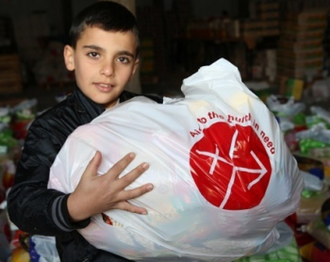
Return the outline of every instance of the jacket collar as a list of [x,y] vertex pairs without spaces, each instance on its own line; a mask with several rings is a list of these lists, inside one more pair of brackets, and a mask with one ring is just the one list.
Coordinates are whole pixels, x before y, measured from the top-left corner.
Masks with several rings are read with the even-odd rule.
[[75,109],[78,113],[83,114],[87,114],[94,118],[101,114],[101,113],[105,111],[104,107],[96,103],[90,99],[76,86],[75,86],[73,94],[74,98],[76,101],[75,105]]
[[[75,106],[76,111],[82,114],[86,114],[90,115],[93,119],[98,116],[105,111],[105,108],[101,105],[96,103],[89,98],[82,92],[78,86],[75,86],[73,94],[73,96],[75,100],[76,101]],[[123,91],[119,97],[119,101],[120,103],[125,101],[137,95],[135,94],[127,91]]]

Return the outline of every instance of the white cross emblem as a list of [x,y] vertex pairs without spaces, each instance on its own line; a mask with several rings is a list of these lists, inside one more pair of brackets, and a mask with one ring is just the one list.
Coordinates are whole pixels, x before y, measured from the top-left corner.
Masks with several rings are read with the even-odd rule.
[[[257,184],[267,172],[267,170],[260,160],[253,151],[250,151],[250,153],[257,163],[260,168],[261,169],[254,169],[243,167],[237,167],[233,165],[233,163],[228,161],[224,158],[219,155],[219,150],[217,145],[214,146],[216,146],[215,151],[215,153],[208,152],[197,150],[196,149],[196,153],[213,158],[212,164],[211,164],[209,172],[210,175],[213,175],[215,169],[218,161],[223,162],[231,166],[232,166],[232,172],[231,176],[226,193],[225,197],[220,206],[220,208],[223,208],[227,202],[229,198],[231,191],[232,187],[234,183],[237,171],[243,171],[256,174],[260,175],[257,178],[250,182],[247,188],[248,188],[249,191],[251,189],[253,185]],[[229,156],[232,160],[238,134],[238,130],[236,130],[233,136],[230,148]]]

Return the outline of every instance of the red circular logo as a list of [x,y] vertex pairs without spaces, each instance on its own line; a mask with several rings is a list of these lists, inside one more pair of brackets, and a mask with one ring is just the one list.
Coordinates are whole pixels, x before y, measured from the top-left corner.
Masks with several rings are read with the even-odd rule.
[[190,154],[190,163],[192,176],[200,192],[208,202],[215,206],[228,210],[240,210],[253,208],[258,205],[263,198],[267,189],[272,171],[269,156],[263,144],[251,126],[232,125],[222,122],[218,122],[203,130],[203,138],[196,143],[192,148]]

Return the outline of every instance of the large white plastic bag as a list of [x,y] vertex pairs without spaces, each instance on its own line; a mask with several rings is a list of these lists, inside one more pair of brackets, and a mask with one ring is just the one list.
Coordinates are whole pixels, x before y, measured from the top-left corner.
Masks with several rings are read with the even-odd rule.
[[185,97],[181,99],[165,99],[164,104],[158,104],[146,98],[138,97],[110,109],[90,123],[77,129],[69,138],[58,155],[50,171],[49,187],[68,193],[73,191],[87,165],[97,150],[101,151],[103,160],[98,173],[103,174],[124,155],[132,151],[137,153],[137,157],[122,175],[126,174],[139,163],[146,161],[150,163],[150,168],[130,186],[134,188],[150,181],[154,184],[154,191],[131,201],[148,209],[148,215],[144,216],[118,210],[112,210],[105,213],[113,222],[112,226],[104,222],[101,215],[94,216],[89,226],[79,231],[90,243],[97,247],[133,260],[172,261],[185,258],[189,261],[232,261],[238,258],[258,252],[264,252],[280,237],[275,225],[295,211],[299,205],[303,183],[295,160],[288,150],[279,127],[274,117],[267,108],[242,82],[237,68],[223,58],[210,65],[200,68],[198,72],[184,80],[182,88]]

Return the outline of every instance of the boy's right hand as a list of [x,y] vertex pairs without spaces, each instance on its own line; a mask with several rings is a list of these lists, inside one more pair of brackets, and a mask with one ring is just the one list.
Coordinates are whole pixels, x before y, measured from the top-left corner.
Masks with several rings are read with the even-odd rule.
[[96,152],[95,157],[91,160],[82,176],[78,185],[68,198],[67,204],[69,213],[73,221],[77,222],[111,209],[119,209],[141,214],[146,214],[147,210],[144,208],[132,205],[127,200],[133,199],[153,190],[153,185],[149,183],[134,189],[124,189],[134,181],[148,169],[149,166],[146,162],[141,164],[127,174],[119,178],[119,176],[124,169],[133,161],[135,154],[133,153],[128,154],[109,169],[108,172],[101,176],[97,175],[97,171],[102,159],[102,156],[100,152]]

